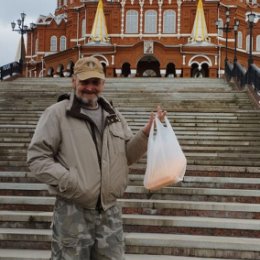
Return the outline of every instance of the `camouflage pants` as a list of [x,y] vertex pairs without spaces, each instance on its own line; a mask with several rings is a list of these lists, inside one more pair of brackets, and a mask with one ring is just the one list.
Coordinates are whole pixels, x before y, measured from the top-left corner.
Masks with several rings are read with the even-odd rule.
[[116,206],[100,213],[96,210],[92,209],[84,209],[79,207],[74,204],[57,198],[55,206],[52,227],[53,234],[52,241],[52,260],[124,260],[124,246],[121,210]]

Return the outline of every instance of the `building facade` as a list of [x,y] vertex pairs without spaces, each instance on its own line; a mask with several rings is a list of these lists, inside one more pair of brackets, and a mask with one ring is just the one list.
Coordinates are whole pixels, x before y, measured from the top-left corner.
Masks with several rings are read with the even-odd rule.
[[[247,19],[247,14],[252,11],[257,14],[252,32],[252,52],[255,64],[260,67],[260,8],[256,1],[235,0],[104,0],[58,0],[56,9],[53,15],[40,16],[27,36],[26,76],[52,76],[56,77],[71,76],[74,64],[78,58],[92,55],[97,57],[103,64],[107,77],[147,77],[151,76],[164,77],[221,77],[223,74],[225,58],[231,62],[234,58],[234,52],[236,48],[237,58],[241,65],[247,68],[248,53],[250,48],[250,38]],[[238,31],[235,33],[234,26],[237,19],[239,23]],[[216,28],[216,20],[219,20],[219,29]],[[228,24],[228,29],[224,26]]]

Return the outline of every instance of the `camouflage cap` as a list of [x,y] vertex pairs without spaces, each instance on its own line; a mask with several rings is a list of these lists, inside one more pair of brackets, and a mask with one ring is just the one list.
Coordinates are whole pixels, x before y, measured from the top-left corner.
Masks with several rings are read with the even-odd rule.
[[93,57],[85,57],[87,58],[82,58],[77,61],[74,67],[74,73],[79,79],[80,80],[85,80],[91,78],[96,78],[105,79],[105,76],[102,64],[100,62],[97,58]]

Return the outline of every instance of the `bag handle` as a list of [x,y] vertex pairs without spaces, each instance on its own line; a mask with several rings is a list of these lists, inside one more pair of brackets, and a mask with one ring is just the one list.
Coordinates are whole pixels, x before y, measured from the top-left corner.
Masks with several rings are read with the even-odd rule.
[[[157,128],[163,127],[164,128],[165,127],[159,119],[157,115],[155,118],[155,120]],[[167,117],[165,115],[164,119],[166,124],[166,127],[172,129],[172,127]]]

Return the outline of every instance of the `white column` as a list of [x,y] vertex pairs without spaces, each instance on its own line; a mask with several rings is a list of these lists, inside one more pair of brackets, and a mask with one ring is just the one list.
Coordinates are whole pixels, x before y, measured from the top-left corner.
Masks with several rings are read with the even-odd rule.
[[139,27],[140,29],[139,31],[140,39],[142,38],[143,30],[143,10],[144,0],[139,0],[140,10],[140,23]]
[[182,70],[181,69],[177,69],[176,72],[177,77],[180,77],[181,75]]
[[162,8],[163,0],[158,0],[159,11],[158,24],[158,35],[159,39],[161,38],[162,28]]
[[121,73],[122,73],[121,69],[117,69],[115,70],[117,77],[121,77]]
[[124,36],[124,23],[125,11],[124,7],[125,9],[125,1],[127,0],[122,0],[121,5],[121,38],[125,37]]
[[177,31],[178,37],[180,37],[181,29],[181,6],[182,2],[181,0],[177,0],[178,9],[177,12]]
[[160,71],[161,77],[165,77],[166,73],[166,69],[160,69]]
[[131,69],[131,75],[129,76],[134,77],[136,76],[136,71],[138,70],[135,69]]
[[183,65],[187,64],[186,63],[186,55],[183,55]]

